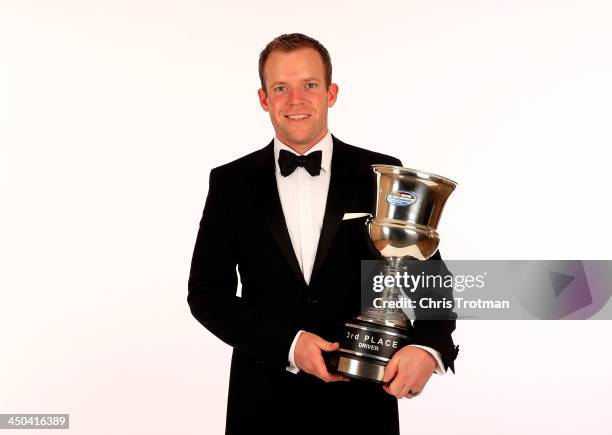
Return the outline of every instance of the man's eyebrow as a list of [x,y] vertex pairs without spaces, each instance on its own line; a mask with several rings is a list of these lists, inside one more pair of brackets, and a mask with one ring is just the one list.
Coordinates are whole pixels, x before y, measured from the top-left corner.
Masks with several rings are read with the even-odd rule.
[[[303,79],[303,82],[311,82],[315,81],[316,82],[320,82],[321,80],[315,77],[311,77]],[[272,82],[270,86],[285,85],[287,84],[287,82],[281,81],[275,81],[277,82]]]

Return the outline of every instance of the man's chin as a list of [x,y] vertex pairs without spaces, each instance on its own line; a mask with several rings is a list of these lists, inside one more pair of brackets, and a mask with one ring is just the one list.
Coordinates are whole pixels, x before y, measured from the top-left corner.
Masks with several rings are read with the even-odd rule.
[[282,142],[291,147],[297,147],[301,148],[314,145],[315,143],[315,137],[297,136],[285,136],[285,140],[280,139]]

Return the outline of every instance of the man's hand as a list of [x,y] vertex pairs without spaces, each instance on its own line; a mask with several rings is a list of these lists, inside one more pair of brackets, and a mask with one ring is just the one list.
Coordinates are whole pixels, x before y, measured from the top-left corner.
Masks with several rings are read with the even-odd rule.
[[[386,392],[400,399],[404,397],[411,398],[415,397],[422,392],[427,382],[433,373],[437,365],[435,358],[428,352],[420,348],[411,346],[405,346],[395,353],[385,368],[383,380],[385,384],[383,388]],[[386,384],[392,380],[388,385]]]
[[345,377],[329,373],[323,360],[322,351],[329,352],[337,350],[340,343],[332,343],[327,341],[315,334],[307,332],[302,332],[299,337],[295,347],[294,354],[295,363],[298,368],[326,382],[346,381],[350,380]]

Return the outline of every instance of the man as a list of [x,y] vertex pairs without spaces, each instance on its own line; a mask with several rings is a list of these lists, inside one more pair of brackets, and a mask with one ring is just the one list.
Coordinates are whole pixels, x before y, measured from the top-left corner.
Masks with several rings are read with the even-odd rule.
[[[269,113],[276,137],[266,147],[211,171],[207,198],[195,246],[190,275],[188,302],[194,316],[209,330],[233,348],[226,423],[226,434],[267,433],[356,433],[399,434],[397,398],[418,396],[435,370],[443,374],[457,356],[451,337],[455,321],[416,321],[412,332],[414,344],[400,349],[385,368],[385,386],[335,375],[327,371],[323,355],[337,349],[339,344],[328,341],[341,321],[350,319],[359,305],[360,283],[360,259],[372,258],[364,231],[364,218],[342,219],[345,215],[372,211],[374,190],[371,164],[402,165],[398,159],[345,144],[329,133],[326,115],[338,97],[338,87],[331,79],[331,62],[327,51],[318,41],[298,33],[277,37],[261,52],[259,67],[261,87],[258,92],[261,107]],[[236,266],[240,274],[242,294],[236,297]]]

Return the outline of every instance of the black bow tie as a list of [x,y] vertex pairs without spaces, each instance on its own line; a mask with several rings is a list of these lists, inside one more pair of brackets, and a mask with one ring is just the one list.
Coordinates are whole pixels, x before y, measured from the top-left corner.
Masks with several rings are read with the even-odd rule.
[[297,155],[285,150],[280,150],[278,161],[280,170],[282,176],[285,177],[294,172],[296,168],[300,166],[305,168],[311,176],[319,176],[321,168],[322,151],[314,151],[307,155]]

